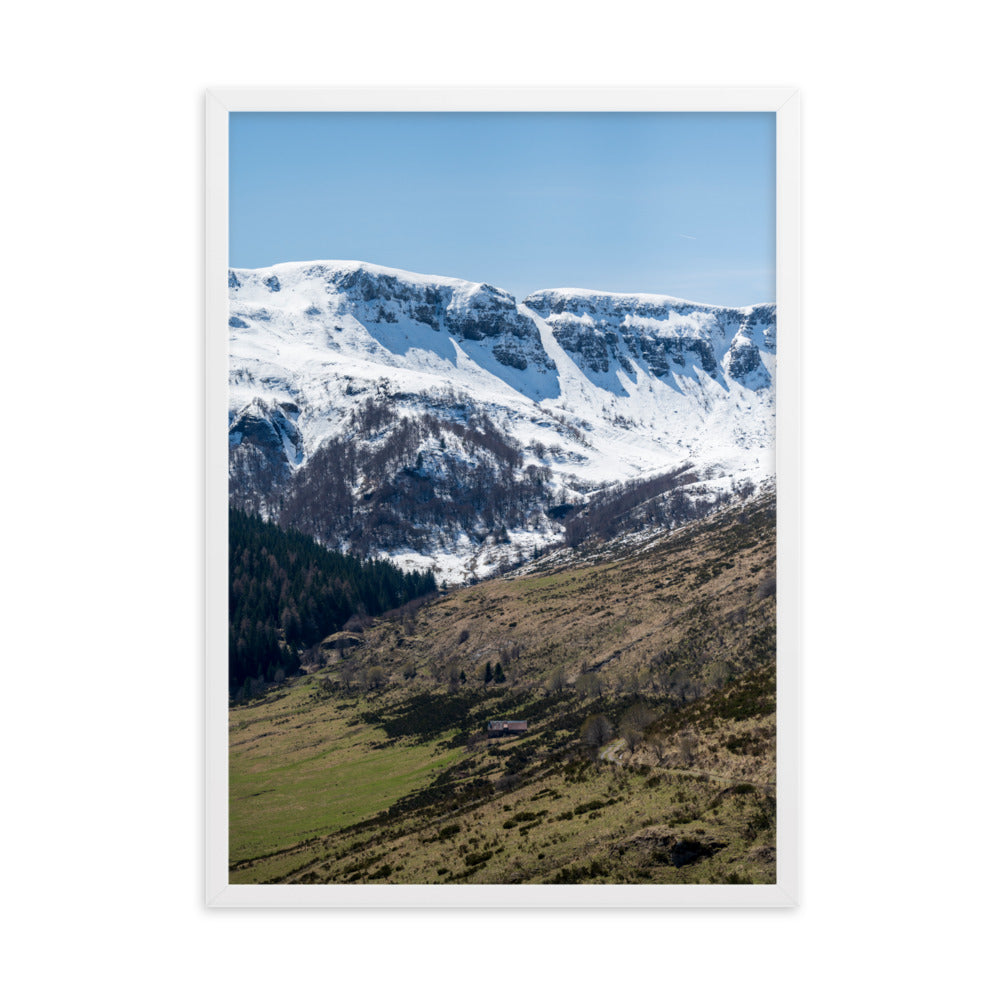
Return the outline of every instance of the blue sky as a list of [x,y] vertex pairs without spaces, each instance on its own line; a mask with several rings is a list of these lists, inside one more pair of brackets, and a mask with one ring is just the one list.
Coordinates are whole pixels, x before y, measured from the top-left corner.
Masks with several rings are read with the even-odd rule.
[[522,297],[539,288],[572,286],[610,291],[658,292],[714,304],[739,305],[775,300],[775,127],[772,113],[502,114],[388,113],[233,113],[230,117],[230,264],[236,267],[262,267],[289,260],[356,259],[404,269],[490,282]]

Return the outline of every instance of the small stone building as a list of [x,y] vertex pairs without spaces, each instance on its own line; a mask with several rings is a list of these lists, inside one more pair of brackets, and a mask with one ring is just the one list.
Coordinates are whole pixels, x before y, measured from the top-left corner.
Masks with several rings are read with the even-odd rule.
[[524,734],[528,729],[528,725],[527,721],[493,720],[487,723],[486,731],[488,738],[494,738]]

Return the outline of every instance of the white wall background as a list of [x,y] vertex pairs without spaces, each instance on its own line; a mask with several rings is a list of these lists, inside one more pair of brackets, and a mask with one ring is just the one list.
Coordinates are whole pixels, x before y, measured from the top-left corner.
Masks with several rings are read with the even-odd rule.
[[[5,476],[3,882],[7,916],[5,975],[15,996],[245,996],[471,994],[496,977],[527,983],[524,996],[977,997],[995,991],[996,807],[996,414],[990,391],[998,379],[996,72],[986,5],[959,0],[939,9],[892,2],[643,4],[626,0],[600,7],[513,0],[487,9],[467,2],[383,3],[67,3],[14,7],[5,14],[2,264]],[[347,84],[794,84],[804,93],[805,595],[803,902],[796,912],[430,913],[208,912],[202,908],[201,745],[202,92],[208,85]]]

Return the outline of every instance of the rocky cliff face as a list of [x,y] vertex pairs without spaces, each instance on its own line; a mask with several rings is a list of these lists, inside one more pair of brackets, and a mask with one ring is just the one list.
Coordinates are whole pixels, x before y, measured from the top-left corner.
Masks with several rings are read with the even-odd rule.
[[633,363],[646,369],[651,376],[662,379],[673,371],[690,372],[693,368],[712,376],[722,369],[731,378],[756,390],[771,381],[761,364],[760,347],[774,351],[776,332],[775,306],[763,305],[737,309],[700,305],[664,296],[611,294],[578,290],[545,290],[528,295],[524,304],[549,324],[558,343],[587,371],[605,373],[619,368],[630,372]]
[[296,422],[299,416],[298,406],[293,402],[274,403],[257,397],[230,415],[229,443],[231,500],[250,509],[256,509],[258,498],[276,495],[290,479],[293,472],[303,461],[302,438]]

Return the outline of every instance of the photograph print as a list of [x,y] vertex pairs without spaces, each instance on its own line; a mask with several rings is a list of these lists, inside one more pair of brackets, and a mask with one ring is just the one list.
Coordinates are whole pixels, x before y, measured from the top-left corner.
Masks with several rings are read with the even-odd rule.
[[774,112],[260,112],[231,112],[228,135],[228,877],[230,885],[774,885],[777,871],[776,636],[776,116]]

